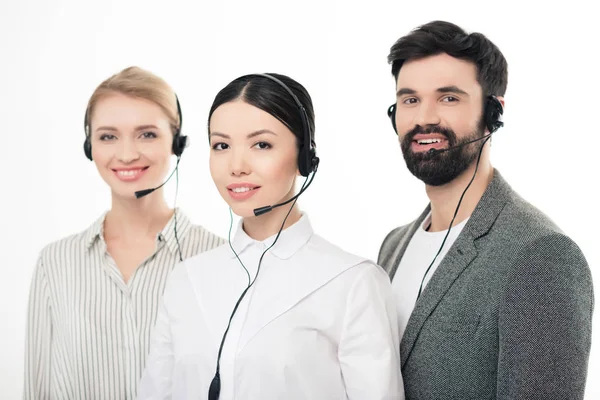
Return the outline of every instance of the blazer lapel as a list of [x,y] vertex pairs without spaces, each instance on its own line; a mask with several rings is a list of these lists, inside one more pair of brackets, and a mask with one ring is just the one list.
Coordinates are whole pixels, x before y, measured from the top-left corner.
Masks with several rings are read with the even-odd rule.
[[391,263],[387,263],[385,264],[392,267],[387,271],[389,276],[392,281],[398,268],[400,261],[403,256],[410,241],[414,234],[427,216],[430,210],[429,204],[424,211],[417,220],[415,220],[408,228],[408,232],[400,240],[393,253],[390,257]]
[[[489,232],[495,221],[509,199],[511,191],[509,186],[497,170],[494,170],[494,177],[462,231],[441,262],[428,283],[417,302],[410,317],[400,345],[401,361],[401,366],[404,367],[412,351],[421,330],[424,324],[453,284],[477,255],[477,250],[475,246],[475,241]],[[406,237],[412,239],[412,233]]]
[[400,351],[402,368],[405,365],[421,330],[427,319],[435,309],[438,304],[454,282],[477,255],[477,251],[473,243],[473,240],[469,233],[463,231],[459,236],[442,261],[432,276],[417,302],[408,322],[407,326],[401,341]]

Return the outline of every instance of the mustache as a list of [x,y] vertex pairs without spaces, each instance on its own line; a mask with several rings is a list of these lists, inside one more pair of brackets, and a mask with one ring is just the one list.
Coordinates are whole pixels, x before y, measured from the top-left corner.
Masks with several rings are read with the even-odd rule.
[[457,141],[457,137],[455,133],[452,129],[444,127],[440,125],[429,125],[425,127],[419,126],[421,125],[417,125],[409,131],[404,135],[403,142],[407,145],[411,143],[416,135],[421,134],[432,134],[434,133],[444,135],[448,141],[450,146],[455,145]]

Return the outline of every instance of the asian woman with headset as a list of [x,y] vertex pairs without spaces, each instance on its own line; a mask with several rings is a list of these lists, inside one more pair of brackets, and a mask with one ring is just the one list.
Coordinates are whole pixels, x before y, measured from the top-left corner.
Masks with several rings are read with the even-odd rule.
[[[319,163],[314,142],[314,115],[311,98],[304,87],[289,77],[277,74],[253,74],[236,78],[217,94],[209,114],[210,170],[216,187],[233,212],[242,217],[236,233],[229,243],[186,260],[178,265],[169,279],[153,335],[147,367],[140,384],[139,399],[187,398],[232,399],[404,399],[399,361],[399,348],[395,307],[388,276],[374,263],[343,250],[314,233],[307,214],[299,209],[297,198],[311,183]],[[295,193],[296,177],[305,178],[301,189]]]

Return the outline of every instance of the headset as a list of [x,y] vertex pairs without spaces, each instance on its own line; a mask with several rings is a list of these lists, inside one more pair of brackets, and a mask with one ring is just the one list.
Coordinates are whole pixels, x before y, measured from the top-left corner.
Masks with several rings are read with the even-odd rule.
[[312,138],[313,137],[308,120],[306,109],[291,89],[280,80],[273,76],[268,74],[252,74],[255,76],[259,76],[267,78],[277,83],[290,94],[297,106],[301,117],[303,133],[303,139],[299,146],[297,163],[300,174],[308,179],[309,175],[313,173],[312,177],[308,183],[303,185],[300,191],[294,196],[287,201],[270,206],[261,207],[254,210],[255,217],[270,211],[274,208],[279,207],[297,199],[311,184],[319,165],[320,160],[316,153],[316,146]]
[[303,141],[299,144],[299,148],[297,161],[300,174],[306,178],[299,192],[287,201],[270,206],[261,207],[254,210],[255,216],[261,215],[272,210],[273,208],[281,206],[293,201],[292,205],[289,209],[272,244],[264,250],[259,260],[257,271],[254,280],[250,281],[250,274],[233,247],[231,243],[231,230],[233,223],[233,217],[230,208],[230,217],[229,246],[248,275],[248,284],[236,303],[230,316],[228,324],[222,338],[218,352],[215,375],[210,385],[208,395],[209,400],[219,400],[221,386],[220,379],[220,360],[225,340],[235,313],[246,294],[256,280],[258,276],[263,258],[267,251],[275,245],[296,202],[298,197],[310,186],[318,169],[319,159],[316,154],[315,142],[313,142],[307,114],[305,108],[291,89],[280,80],[271,75],[259,73],[250,75],[263,77],[274,81],[290,94],[297,106],[301,115],[303,132]]
[[[478,169],[481,156],[485,143],[490,139],[492,134],[505,125],[502,120],[503,108],[501,103],[495,95],[489,95],[486,99],[483,116],[485,125],[489,133],[479,138],[454,146],[443,149],[430,149],[427,153],[432,155],[441,153],[461,147],[480,140],[484,140],[479,150],[475,171],[470,181],[463,192],[460,198],[449,226],[446,234],[438,251],[433,260],[426,270],[423,276],[417,296],[417,300],[419,299],[423,289],[423,285],[426,277],[442,250],[449,235],[463,199],[467,191],[470,187],[476,176]],[[387,114],[390,119],[395,132],[398,134],[395,123],[396,109],[396,104],[392,104],[388,109]]]
[[[189,143],[186,136],[181,135],[182,119],[182,113],[179,100],[176,94],[175,95],[179,122],[173,138],[172,149],[173,154],[177,156],[177,162],[174,170],[162,184],[156,187],[134,192],[137,199],[145,196],[160,188],[168,182],[175,172],[176,176],[176,187],[175,202],[176,204],[178,189],[178,167],[182,153]],[[84,130],[86,137],[83,146],[85,156],[91,161],[93,161],[92,153],[91,136],[89,118],[89,104],[86,110],[84,120]],[[179,257],[180,261],[183,261],[182,254],[177,232],[177,211],[174,214],[174,233],[178,248]]]

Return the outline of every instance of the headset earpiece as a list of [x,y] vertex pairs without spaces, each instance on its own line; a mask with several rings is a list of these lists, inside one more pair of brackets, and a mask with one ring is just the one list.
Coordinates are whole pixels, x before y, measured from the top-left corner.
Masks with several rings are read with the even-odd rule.
[[396,104],[392,104],[388,109],[387,113],[389,118],[390,118],[393,128],[397,135],[397,130],[395,121],[396,113]]
[[308,150],[305,150],[305,146],[306,145],[302,144],[299,149],[298,158],[298,168],[301,175],[305,177],[309,176],[309,174],[316,171],[318,167],[320,159],[316,155],[316,151],[312,144]]
[[90,135],[90,134],[88,122],[89,104],[87,108],[86,106],[86,110],[84,118],[84,130],[86,137],[83,146],[85,156],[91,161],[93,160],[92,155],[92,153]]
[[303,130],[303,140],[299,147],[297,165],[298,163],[298,170],[302,176],[307,177],[313,172],[317,170],[320,161],[316,154],[316,148],[312,138],[306,110],[292,90],[280,80],[275,77],[265,73],[259,73],[254,75],[265,77],[277,83],[289,93],[298,107],[300,112]]
[[503,107],[499,100],[493,95],[489,95],[487,99],[484,114],[485,121],[486,127],[490,133],[493,133],[505,124],[502,122]]
[[182,154],[187,144],[187,136],[182,136],[178,131],[174,136],[173,138],[172,149],[173,154],[177,156],[177,157],[181,157]]
[[316,155],[315,145],[311,138],[310,130],[308,122],[308,117],[305,109],[297,98],[289,88],[281,82],[280,82],[290,93],[300,108],[303,130],[303,143],[300,145],[298,153],[298,168],[302,176],[306,177],[317,169],[319,163],[319,159]]
[[179,121],[179,126],[173,138],[172,149],[173,154],[180,158],[187,145],[188,145],[187,136],[181,135],[182,123],[182,113],[180,104],[177,94],[176,97],[176,102]]
[[91,161],[93,160],[92,156],[92,152],[90,139],[88,135],[85,140],[83,145],[84,151],[85,156]]

